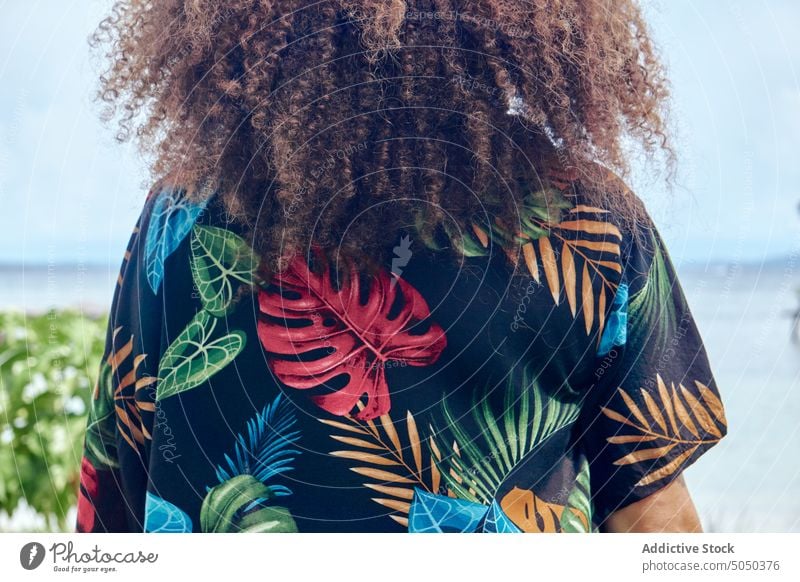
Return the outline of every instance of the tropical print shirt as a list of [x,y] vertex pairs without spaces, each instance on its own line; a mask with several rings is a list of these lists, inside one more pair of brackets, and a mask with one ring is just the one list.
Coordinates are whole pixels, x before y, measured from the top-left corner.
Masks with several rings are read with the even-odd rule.
[[440,237],[423,237],[416,231],[398,237],[391,264],[369,273],[331,268],[321,252],[294,258],[282,272],[262,280],[259,260],[215,197],[197,203],[175,188],[153,188],[133,232],[114,294],[104,358],[93,395],[82,461],[77,530],[83,532],[595,532],[609,514],[664,487],[727,433],[724,410],[700,337],[662,239],[650,221],[637,234],[622,228],[614,212],[582,201],[579,187],[565,185],[563,190],[530,194],[522,208],[521,231],[510,236],[500,221],[476,222],[468,232],[450,229]]

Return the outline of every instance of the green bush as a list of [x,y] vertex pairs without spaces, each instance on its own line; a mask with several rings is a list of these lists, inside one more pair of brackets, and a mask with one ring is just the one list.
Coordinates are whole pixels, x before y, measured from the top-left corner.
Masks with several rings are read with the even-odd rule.
[[103,353],[106,323],[105,317],[93,317],[73,311],[53,311],[35,316],[18,312],[0,313],[0,511],[12,515],[23,499],[39,515],[43,517],[48,531],[70,531],[73,525],[67,522],[67,512],[75,505],[79,482],[80,459],[89,402]]

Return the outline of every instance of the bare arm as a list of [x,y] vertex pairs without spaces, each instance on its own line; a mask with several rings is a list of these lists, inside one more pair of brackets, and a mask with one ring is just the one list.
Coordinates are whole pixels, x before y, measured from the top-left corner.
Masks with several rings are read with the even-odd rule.
[[615,533],[631,532],[636,533],[659,532],[686,532],[695,533],[702,532],[702,527],[697,513],[684,480],[681,475],[679,478],[657,492],[610,515],[602,526],[603,531]]

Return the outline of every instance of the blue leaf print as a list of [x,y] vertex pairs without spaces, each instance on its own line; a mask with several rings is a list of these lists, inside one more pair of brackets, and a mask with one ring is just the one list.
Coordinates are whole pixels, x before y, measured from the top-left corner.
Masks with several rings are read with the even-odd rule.
[[483,521],[481,531],[485,533],[521,533],[521,531],[508,517],[503,511],[495,499],[493,500]]
[[197,204],[184,199],[178,190],[166,189],[159,194],[155,202],[151,215],[145,242],[145,258],[148,284],[156,294],[164,276],[164,265],[166,260],[177,248],[184,238],[188,235],[197,219],[206,206],[207,199]]
[[189,516],[182,510],[173,504],[148,491],[146,495],[145,520],[144,531],[150,533],[192,533],[192,522]]
[[612,304],[612,311],[608,318],[598,350],[598,356],[604,356],[608,354],[614,346],[625,346],[627,335],[628,284],[623,283],[619,285]]
[[409,519],[408,532],[413,533],[474,533],[490,508],[481,504],[445,496],[428,493],[415,487],[413,501],[409,513]]
[[[274,400],[247,422],[247,436],[241,433],[237,436],[232,459],[228,454],[223,455],[228,466],[218,465],[216,471],[217,480],[222,483],[238,475],[249,474],[265,484],[271,477],[292,470],[291,464],[300,452],[290,447],[299,439],[300,431],[290,429],[298,422],[289,403],[279,394]],[[274,485],[269,488],[274,497],[291,495],[291,490],[281,485]]]

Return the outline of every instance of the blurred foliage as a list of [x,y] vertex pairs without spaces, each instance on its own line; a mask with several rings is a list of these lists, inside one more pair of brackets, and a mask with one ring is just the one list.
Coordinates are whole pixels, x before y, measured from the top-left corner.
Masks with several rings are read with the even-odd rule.
[[0,313],[0,511],[12,515],[23,499],[44,520],[48,531],[69,531],[73,526],[67,522],[67,512],[75,505],[79,483],[79,467],[89,403],[103,353],[106,322],[105,317],[93,317],[74,311],[51,311],[39,316],[18,312]]

